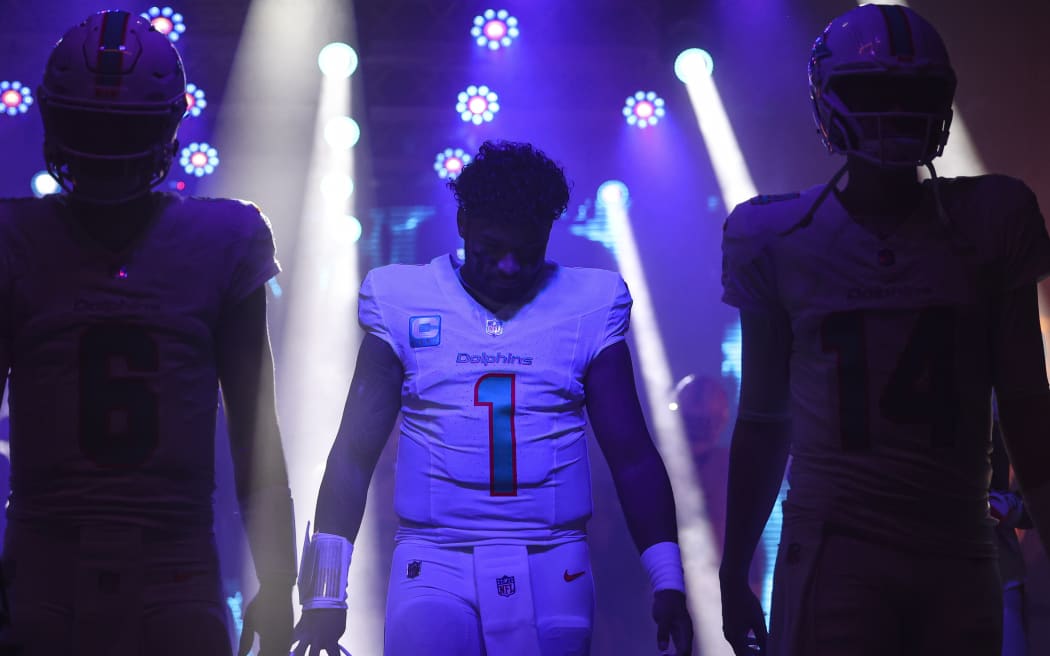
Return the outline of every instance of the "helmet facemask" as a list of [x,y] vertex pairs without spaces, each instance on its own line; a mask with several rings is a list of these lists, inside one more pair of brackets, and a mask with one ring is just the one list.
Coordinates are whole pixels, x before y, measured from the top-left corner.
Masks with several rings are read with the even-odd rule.
[[907,7],[865,4],[833,20],[814,43],[809,63],[810,92],[816,128],[829,152],[847,154],[886,168],[909,168],[926,165],[943,152],[952,118],[952,108],[956,79],[943,43],[933,26]]

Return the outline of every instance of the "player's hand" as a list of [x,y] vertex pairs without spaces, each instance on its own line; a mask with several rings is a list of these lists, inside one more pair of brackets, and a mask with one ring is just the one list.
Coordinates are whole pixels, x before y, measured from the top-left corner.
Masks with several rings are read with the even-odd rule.
[[258,656],[287,656],[292,642],[292,632],[293,618],[291,585],[269,584],[263,583],[254,598],[247,604],[244,614],[243,628],[238,649],[238,656],[247,656],[255,640],[258,633],[260,646]]
[[321,656],[322,649],[330,656],[340,656],[340,650],[338,642],[345,630],[346,622],[346,609],[317,609],[307,610],[303,609],[301,618],[294,631],[294,641],[298,643],[294,651],[295,656],[306,656],[307,647],[311,647],[309,656]]
[[763,610],[759,601],[750,588],[745,578],[739,579],[721,579],[721,593],[724,636],[731,646],[736,656],[753,656],[766,653],[766,649],[768,637]]
[[991,518],[1009,528],[1015,527],[1020,520],[1023,509],[1023,502],[1019,494],[1008,491],[989,490],[989,513]]
[[[673,653],[679,656],[688,656],[691,651],[694,636],[692,622],[687,607],[685,595],[681,591],[668,589],[655,591],[652,614],[657,626],[657,645],[663,654]],[[669,652],[669,644],[673,641],[675,652]]]

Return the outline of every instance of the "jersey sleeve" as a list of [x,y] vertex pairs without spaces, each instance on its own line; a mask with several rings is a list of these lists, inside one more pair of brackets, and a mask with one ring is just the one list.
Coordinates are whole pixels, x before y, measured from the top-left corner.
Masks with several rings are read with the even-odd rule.
[[1004,291],[1010,290],[1037,282],[1050,275],[1050,239],[1034,193],[1025,185],[1019,181],[1015,181],[1017,188],[1014,201],[1008,209],[1002,225],[1002,232],[1004,240],[1003,251],[1003,275]]
[[360,287],[358,307],[358,319],[362,329],[368,333],[380,338],[394,349],[395,353],[399,352],[384,315],[380,300],[377,294],[377,274],[374,269],[366,275]]
[[624,340],[630,324],[630,316],[633,300],[625,282],[621,277],[617,276],[614,299],[610,305],[601,342],[598,347],[598,352],[616,343]]
[[722,249],[722,268],[723,302],[743,310],[771,311],[780,307],[773,264],[766,246],[766,231],[758,220],[763,217],[749,202],[737,206],[727,219],[723,230]]
[[277,260],[274,240],[270,223],[268,219],[258,206],[248,202],[233,201],[231,212],[237,212],[237,243],[233,249],[235,262],[227,297],[234,302],[241,301],[275,275],[280,272],[280,266]]

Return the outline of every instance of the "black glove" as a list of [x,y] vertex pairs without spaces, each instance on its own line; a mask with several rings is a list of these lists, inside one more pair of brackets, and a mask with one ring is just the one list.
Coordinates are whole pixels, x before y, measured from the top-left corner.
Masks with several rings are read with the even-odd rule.
[[763,610],[759,601],[752,591],[746,580],[727,581],[721,580],[721,593],[724,636],[731,646],[736,656],[753,656],[757,653],[766,653],[766,649],[768,637]]
[[311,647],[309,656],[320,656],[323,649],[330,656],[340,656],[341,652],[338,642],[345,631],[346,623],[346,609],[304,609],[299,622],[295,627],[293,639],[297,644],[294,651],[294,656],[305,656],[307,648]]
[[694,633],[691,619],[688,612],[685,594],[677,590],[666,589],[655,592],[652,614],[657,626],[657,646],[663,653],[667,653],[669,642],[673,640],[677,656],[688,656],[691,652]]
[[250,651],[258,632],[260,645],[259,656],[287,656],[291,644],[293,617],[291,593],[291,585],[263,583],[254,598],[247,604],[244,614],[243,628],[238,649],[238,656],[246,656]]

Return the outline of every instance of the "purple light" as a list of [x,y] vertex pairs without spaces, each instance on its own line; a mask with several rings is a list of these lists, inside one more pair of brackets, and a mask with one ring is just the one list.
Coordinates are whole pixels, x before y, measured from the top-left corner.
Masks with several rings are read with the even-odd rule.
[[476,125],[493,120],[495,113],[499,111],[500,107],[497,94],[484,85],[477,86],[472,85],[458,95],[456,110],[464,122],[471,122]]
[[490,40],[498,41],[504,37],[507,33],[508,29],[506,24],[499,20],[489,20],[484,27],[484,35]]
[[16,116],[20,114],[25,114],[34,101],[30,88],[17,81],[5,81],[0,81],[0,114],[5,114],[9,116]]
[[441,179],[452,179],[459,175],[465,165],[471,161],[471,156],[460,148],[447,148],[443,151],[438,153],[435,159],[434,168]]
[[176,42],[186,29],[182,15],[169,6],[162,7],[154,6],[147,11],[142,13],[141,16],[150,22],[157,31],[167,36],[170,41]]
[[626,119],[628,124],[641,128],[645,128],[656,124],[665,114],[664,100],[652,92],[639,91],[626,99],[622,112]]
[[520,33],[517,18],[511,16],[507,10],[498,10],[488,9],[482,14],[474,17],[471,35],[478,46],[494,50],[510,46]]

